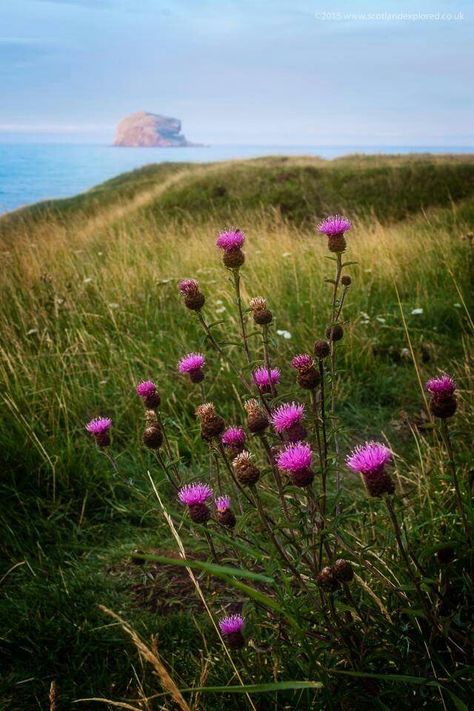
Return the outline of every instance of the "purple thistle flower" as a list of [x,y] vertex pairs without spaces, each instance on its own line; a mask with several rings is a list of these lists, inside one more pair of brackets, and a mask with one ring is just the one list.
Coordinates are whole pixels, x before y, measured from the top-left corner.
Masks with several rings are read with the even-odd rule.
[[99,417],[91,420],[86,426],[87,431],[94,436],[99,436],[105,434],[110,428],[112,424],[112,420],[109,418],[103,417]]
[[284,432],[301,422],[304,416],[304,405],[293,402],[291,403],[285,403],[278,407],[272,414],[272,423],[275,429],[279,433]]
[[184,279],[179,282],[179,290],[183,296],[195,295],[199,290],[199,284],[197,280],[193,279]]
[[313,366],[313,360],[311,356],[307,354],[301,354],[294,356],[291,362],[291,366],[296,370],[305,370]]
[[201,504],[205,504],[208,499],[212,497],[213,493],[211,488],[208,485],[201,482],[198,482],[194,484],[188,484],[181,487],[178,493],[178,497],[181,503],[189,507]]
[[221,496],[217,498],[216,497],[215,502],[216,508],[219,513],[224,513],[228,510],[230,509],[231,500],[229,496]]
[[318,226],[318,231],[321,233],[331,237],[342,234],[351,229],[352,223],[346,218],[337,214],[336,215],[330,216],[321,221]]
[[226,252],[238,250],[243,246],[245,239],[244,233],[239,230],[232,230],[230,231],[225,231],[220,233],[218,237],[216,242],[216,246],[222,249]]
[[241,427],[230,427],[221,435],[221,442],[225,447],[229,447],[234,449],[238,449],[241,451],[244,447],[246,439],[246,435],[244,429]]
[[313,453],[309,444],[301,442],[287,444],[277,456],[276,461],[278,468],[290,474],[296,474],[303,472],[311,467]]
[[145,399],[152,397],[156,392],[156,384],[152,381],[142,381],[136,386],[136,391],[139,396]]
[[178,364],[178,368],[179,372],[183,374],[190,373],[194,371],[200,371],[205,365],[205,358],[202,354],[198,353],[189,353],[180,360]]
[[242,632],[245,623],[244,619],[241,615],[236,614],[221,618],[218,623],[221,634],[226,635],[232,635],[236,633]]
[[456,388],[456,384],[452,377],[445,375],[429,379],[426,383],[426,388],[431,395],[441,398],[450,397],[454,394]]
[[394,484],[389,474],[385,470],[385,465],[389,463],[392,459],[392,452],[384,445],[375,441],[371,441],[356,447],[346,459],[346,464],[349,469],[361,475],[369,495],[375,497],[380,497],[386,494],[393,494],[395,490]]
[[261,392],[270,392],[272,387],[280,382],[280,371],[278,368],[268,369],[264,367],[261,367],[254,371],[252,376],[255,383]]
[[356,447],[346,459],[346,463],[349,469],[357,473],[365,475],[383,470],[384,466],[392,460],[392,452],[384,445],[375,441],[371,441]]

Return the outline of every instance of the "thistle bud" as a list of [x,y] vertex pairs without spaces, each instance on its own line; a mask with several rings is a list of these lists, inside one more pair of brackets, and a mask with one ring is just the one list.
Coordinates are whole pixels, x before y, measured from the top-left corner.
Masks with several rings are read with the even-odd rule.
[[197,280],[191,279],[184,279],[179,284],[179,290],[184,298],[184,302],[187,308],[191,310],[198,311],[202,308],[205,302],[205,297],[199,290],[199,284]]
[[328,238],[328,250],[334,253],[343,253],[347,247],[344,233],[351,229],[352,226],[349,220],[339,215],[335,215],[327,218],[318,225],[318,229],[320,233],[325,234]]
[[343,275],[341,278],[341,284],[346,287],[348,287],[350,286],[352,282],[352,278],[348,275]]
[[210,512],[206,503],[213,493],[211,489],[208,485],[198,482],[199,483],[185,485],[178,491],[178,497],[181,503],[187,506],[191,520],[195,523],[202,524],[206,523],[210,517]]
[[340,341],[343,337],[344,333],[342,326],[339,324],[335,324],[327,328],[326,333],[327,338],[334,342]]
[[251,460],[251,455],[248,451],[244,451],[235,458],[232,463],[233,469],[238,482],[242,485],[247,486],[255,485],[258,481],[260,477],[260,471],[256,465]]
[[213,403],[206,403],[199,406],[196,410],[196,414],[200,420],[201,430],[201,435],[204,440],[209,441],[220,436],[225,428],[225,423],[222,417],[218,416]]
[[354,576],[353,569],[351,565],[347,560],[343,559],[337,559],[333,566],[333,572],[336,579],[340,582],[347,583],[352,581]]
[[137,385],[136,390],[137,394],[141,397],[146,408],[155,410],[159,407],[161,400],[160,395],[153,381],[142,381]]
[[216,246],[223,250],[223,262],[226,267],[230,269],[238,269],[245,263],[245,256],[241,249],[244,243],[245,239],[244,233],[237,229],[220,233],[216,242]]
[[86,429],[95,439],[98,446],[102,448],[110,446],[111,442],[110,433],[110,429],[113,421],[109,418],[98,417],[92,420],[86,425]]
[[442,376],[428,380],[426,384],[426,388],[430,394],[430,411],[434,416],[443,419],[451,418],[455,413],[457,409],[457,402],[455,394],[456,384],[454,380],[447,374]]
[[249,431],[255,434],[261,434],[269,427],[269,420],[266,413],[256,399],[250,399],[243,405],[247,414],[247,421],[246,423]]
[[262,297],[254,297],[250,302],[250,307],[252,311],[254,322],[259,325],[266,325],[271,323],[273,318],[272,312],[267,308],[266,300]]
[[316,357],[321,360],[327,357],[330,353],[330,347],[329,343],[325,340],[320,340],[315,342],[314,349]]
[[337,589],[338,583],[333,570],[330,566],[325,566],[316,577],[316,582],[319,587],[326,591],[331,592]]
[[292,367],[298,371],[297,382],[303,389],[312,390],[316,388],[320,382],[321,376],[319,371],[315,368],[312,357],[306,354],[302,354],[294,357],[291,363]]
[[145,418],[147,425],[143,433],[142,439],[145,446],[151,449],[159,449],[163,443],[164,436],[162,428],[158,420],[154,410],[148,410],[145,414]]
[[360,446],[356,447],[346,459],[346,463],[349,469],[361,475],[369,496],[378,497],[388,494],[391,495],[395,490],[395,485],[389,474],[385,470],[385,466],[392,460],[392,452],[384,445],[372,441]]
[[231,529],[235,527],[236,523],[236,518],[230,507],[230,497],[226,496],[221,496],[216,499],[217,521],[223,526]]
[[230,649],[242,649],[245,645],[245,639],[243,634],[244,622],[244,618],[240,615],[235,614],[219,620],[219,629]]

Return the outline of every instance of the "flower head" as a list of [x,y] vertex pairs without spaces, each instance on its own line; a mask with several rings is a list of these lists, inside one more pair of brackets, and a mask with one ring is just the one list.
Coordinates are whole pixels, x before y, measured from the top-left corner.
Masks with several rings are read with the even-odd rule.
[[280,434],[289,430],[298,424],[300,424],[304,416],[304,405],[293,402],[283,404],[276,409],[272,414],[272,423],[277,433]]
[[183,374],[199,370],[203,368],[205,364],[205,358],[202,354],[198,353],[189,353],[180,360],[178,364],[178,368],[179,372]]
[[199,290],[199,284],[197,280],[191,279],[184,279],[179,282],[179,290],[183,296],[195,295]]
[[233,230],[221,232],[218,237],[216,242],[216,246],[222,249],[226,252],[237,250],[243,246],[245,239],[244,233],[237,229],[238,230]]
[[136,391],[139,396],[145,399],[152,397],[156,392],[156,386],[154,382],[149,380],[150,381],[141,381],[136,387]]
[[278,384],[280,381],[280,371],[278,368],[268,369],[264,367],[261,367],[253,372],[253,379],[259,390],[264,391],[271,389],[272,386]]
[[291,362],[291,366],[296,370],[300,371],[304,371],[313,366],[313,360],[310,355],[306,354],[300,354],[293,357]]
[[229,496],[221,496],[217,498],[216,497],[215,502],[216,508],[219,513],[223,513],[230,509],[230,506],[231,500]]
[[442,398],[445,397],[451,397],[454,393],[456,388],[456,384],[452,377],[446,374],[442,376],[429,379],[426,383],[426,389],[434,396]]
[[229,635],[237,633],[242,631],[245,623],[244,619],[241,615],[235,614],[230,616],[224,617],[219,620],[219,627],[221,634],[225,635]]
[[221,440],[223,445],[227,447],[236,448],[243,448],[245,444],[246,438],[245,430],[241,427],[229,427],[222,435]]
[[112,424],[112,420],[109,418],[103,417],[99,417],[91,420],[86,426],[86,430],[91,434],[95,436],[105,434],[110,428]]
[[346,463],[349,469],[355,472],[365,475],[382,470],[386,464],[390,462],[392,458],[392,452],[384,445],[375,441],[371,441],[356,447],[346,459]]
[[336,215],[330,216],[321,221],[318,226],[318,231],[330,237],[333,236],[342,234],[351,229],[352,223],[346,218],[337,214]]
[[188,506],[194,506],[198,504],[204,504],[213,494],[212,490],[208,485],[201,482],[193,484],[188,484],[181,487],[178,493],[178,497],[181,503]]
[[313,453],[309,444],[302,442],[288,444],[278,455],[276,461],[278,468],[291,474],[298,473],[308,469],[311,467]]

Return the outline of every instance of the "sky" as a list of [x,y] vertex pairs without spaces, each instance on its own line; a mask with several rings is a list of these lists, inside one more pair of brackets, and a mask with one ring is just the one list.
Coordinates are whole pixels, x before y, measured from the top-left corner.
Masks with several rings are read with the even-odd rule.
[[40,140],[58,136],[64,141],[111,142],[117,122],[126,115],[141,110],[179,117],[188,140],[213,144],[473,146],[474,4],[468,0],[212,0],[0,0],[0,137],[13,136]]

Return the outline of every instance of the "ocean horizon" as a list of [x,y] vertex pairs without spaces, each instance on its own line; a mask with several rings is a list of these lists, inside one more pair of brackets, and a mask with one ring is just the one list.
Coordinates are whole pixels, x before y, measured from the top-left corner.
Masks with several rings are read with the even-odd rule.
[[120,174],[152,163],[173,162],[192,162],[203,163],[236,159],[255,158],[273,155],[312,156],[329,159],[357,153],[366,155],[383,154],[391,155],[417,153],[441,154],[445,153],[470,154],[474,152],[474,147],[464,146],[380,146],[344,145],[324,146],[296,145],[291,146],[277,145],[216,145],[193,147],[165,148],[122,148],[94,143],[32,143],[9,142],[0,144],[0,214],[44,200],[71,197]]

